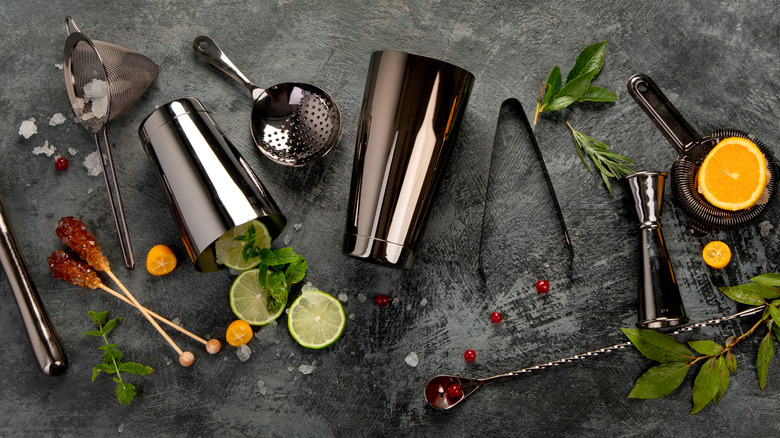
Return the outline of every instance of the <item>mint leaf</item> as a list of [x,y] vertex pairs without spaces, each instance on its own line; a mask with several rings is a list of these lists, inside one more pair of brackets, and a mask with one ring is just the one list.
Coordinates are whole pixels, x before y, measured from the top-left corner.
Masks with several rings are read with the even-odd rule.
[[307,270],[307,261],[303,257],[299,257],[296,261],[290,264],[287,268],[285,272],[286,279],[290,284],[294,284],[302,281],[305,277]]
[[116,391],[117,397],[120,403],[124,405],[129,405],[137,394],[136,389],[132,384],[128,383],[121,383],[117,385]]
[[737,302],[748,305],[757,306],[765,304],[764,300],[754,292],[746,289],[742,289],[741,286],[733,286],[731,287],[719,287],[718,289],[731,299]]
[[88,311],[88,313],[93,322],[97,325],[99,325],[103,324],[106,320],[108,312],[107,311],[99,312]]
[[268,277],[268,266],[266,265],[261,263],[258,267],[258,281],[260,286],[263,290],[267,289],[268,285],[267,281]]
[[567,85],[572,79],[586,75],[591,75],[591,78],[600,72],[603,65],[606,45],[608,41],[603,41],[603,42],[592,44],[581,51],[576,58],[574,67],[568,72],[566,80]]
[[102,329],[103,334],[107,334],[113,330],[118,325],[121,320],[121,318],[115,318],[105,323],[105,324]]
[[93,336],[102,337],[104,332],[96,330],[91,330],[93,331],[89,331],[81,333],[82,335],[86,335]]
[[640,352],[648,358],[662,363],[673,362],[691,362],[695,357],[687,347],[670,336],[651,329],[629,329],[623,328],[622,330]]
[[720,389],[721,385],[720,369],[717,362],[717,358],[712,357],[703,364],[694,382],[693,391],[693,408],[691,413],[694,414],[702,410],[708,403],[714,399]]
[[280,271],[270,272],[268,280],[268,289],[269,293],[273,299],[272,307],[272,311],[278,310],[280,306],[287,302],[288,288],[284,273]]
[[123,358],[122,354],[119,350],[115,349],[111,349],[104,352],[103,357],[103,361],[107,364],[112,366],[116,363],[120,363]]
[[722,398],[728,386],[730,378],[728,366],[723,356],[718,356],[717,361],[718,369],[720,377],[720,384],[719,389],[715,396],[713,400],[715,404],[718,404]]
[[709,340],[705,340],[701,341],[689,341],[688,344],[689,346],[699,353],[708,356],[714,356],[718,355],[724,351],[724,348],[716,342]]
[[125,362],[118,367],[119,371],[139,375],[147,375],[154,371],[154,369],[150,367],[138,363],[130,362]]
[[628,398],[647,399],[659,398],[667,395],[674,391],[682,382],[687,374],[690,367],[686,362],[668,362],[652,367],[639,378],[630,392]]
[[261,263],[267,266],[274,266],[278,264],[275,255],[273,251],[267,248],[264,248],[260,251],[259,256],[261,260]]
[[767,273],[751,278],[750,281],[752,281],[769,286],[773,286],[780,287],[780,274],[776,273]]
[[766,377],[768,372],[769,365],[775,353],[774,341],[772,338],[770,330],[764,337],[759,347],[756,367],[757,371],[760,388],[763,391],[767,383]]
[[295,253],[290,247],[284,247],[274,251],[273,252],[276,259],[276,265],[282,265],[291,263],[296,261],[300,256]]

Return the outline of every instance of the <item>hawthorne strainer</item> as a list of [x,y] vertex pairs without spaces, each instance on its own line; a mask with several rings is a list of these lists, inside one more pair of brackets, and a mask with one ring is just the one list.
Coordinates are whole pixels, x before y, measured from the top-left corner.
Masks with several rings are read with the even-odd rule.
[[[94,135],[99,156],[107,158],[111,175],[110,180],[103,159],[98,160],[102,168],[117,232],[126,267],[133,270],[135,263],[114,166],[110,145],[106,130],[108,122],[126,112],[143,94],[158,76],[159,69],[155,63],[145,56],[120,46],[89,38],[80,31],[71,17],[66,17],[66,28],[68,35],[64,48],[64,72],[66,87],[72,108],[82,126]],[[99,136],[101,130],[105,146],[101,147]]]

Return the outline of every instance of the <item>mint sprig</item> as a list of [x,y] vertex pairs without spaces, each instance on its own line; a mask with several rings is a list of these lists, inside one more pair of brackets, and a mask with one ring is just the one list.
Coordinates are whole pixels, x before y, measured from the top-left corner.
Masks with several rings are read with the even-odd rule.
[[255,245],[256,240],[259,236],[253,223],[248,228],[244,235],[236,236],[232,239],[235,241],[239,241],[246,242],[242,251],[242,258],[244,262],[257,257],[261,249]]
[[728,337],[722,345],[712,340],[690,341],[685,345],[668,335],[649,329],[623,329],[624,333],[645,357],[661,363],[647,370],[637,381],[627,397],[633,398],[648,399],[663,397],[671,393],[681,384],[688,373],[697,363],[701,365],[694,381],[692,393],[693,405],[692,414],[699,412],[711,402],[717,405],[722,398],[729,384],[730,374],[737,371],[737,360],[732,350],[740,342],[761,327],[766,326],[767,330],[759,346],[756,363],[759,387],[762,391],[767,385],[766,379],[770,363],[775,354],[775,339],[780,340],[780,273],[768,273],[750,279],[752,283],[719,288],[725,295],[739,303],[755,306],[766,306],[761,317],[744,335]]
[[89,315],[92,321],[98,326],[98,330],[94,330],[82,333],[84,335],[89,335],[103,338],[105,345],[97,347],[103,351],[103,363],[98,364],[93,367],[92,382],[94,382],[101,372],[114,376],[113,379],[117,384],[116,393],[119,403],[129,405],[137,394],[136,388],[133,384],[123,381],[121,372],[132,374],[141,375],[147,375],[154,371],[152,368],[135,362],[123,362],[123,354],[116,348],[117,344],[113,343],[109,343],[107,335],[116,328],[122,318],[117,318],[107,321],[108,311],[98,312],[88,311]]
[[567,75],[565,85],[561,81],[561,69],[556,65],[540,88],[540,94],[538,98],[534,120],[534,126],[541,112],[550,112],[560,110],[576,102],[592,101],[601,102],[611,102],[617,100],[617,95],[606,88],[595,86],[591,84],[596,75],[601,71],[604,61],[605,50],[607,42],[603,41],[589,46],[582,50],[578,55],[572,68]]
[[268,311],[272,313],[276,312],[287,300],[291,287],[304,279],[308,266],[306,260],[301,256],[297,254],[290,247],[285,247],[275,250],[263,249],[258,253],[261,260],[258,275],[260,286],[268,290],[273,300],[268,302]]

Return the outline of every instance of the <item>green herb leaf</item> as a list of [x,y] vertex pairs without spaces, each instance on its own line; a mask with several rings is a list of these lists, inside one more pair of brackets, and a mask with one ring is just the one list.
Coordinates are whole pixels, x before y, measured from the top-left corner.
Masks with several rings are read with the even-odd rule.
[[715,356],[720,354],[725,350],[722,346],[715,342],[710,340],[705,340],[701,341],[688,341],[689,346],[699,353],[708,356]]
[[583,151],[591,160],[600,173],[603,181],[611,194],[612,191],[608,178],[622,178],[633,173],[630,165],[633,165],[633,160],[625,156],[609,151],[606,144],[576,130],[567,122],[573,136],[578,155],[585,166],[589,171],[591,170],[585,161],[583,155]]
[[253,223],[248,228],[244,235],[236,236],[233,239],[233,241],[242,241],[247,242],[256,240],[257,236],[256,229]]
[[108,313],[107,311],[99,312],[88,311],[88,313],[93,322],[97,325],[101,325],[106,321]]
[[667,395],[674,391],[682,382],[687,374],[690,367],[686,362],[668,362],[652,367],[639,378],[630,392],[628,398],[647,399],[653,399],[662,397]]
[[718,289],[731,299],[739,303],[755,306],[763,305],[765,303],[761,296],[758,295],[754,292],[746,289],[742,289],[741,286],[734,286],[730,287],[719,287]]
[[752,281],[769,286],[773,286],[780,287],[780,273],[767,273],[751,278],[750,281]]
[[101,337],[103,336],[103,332],[98,330],[93,330],[91,331],[83,332],[82,335],[86,335],[93,336]]
[[263,248],[259,254],[261,261],[261,263],[267,266],[276,266],[278,263],[275,255],[273,251],[267,248]]
[[262,289],[267,289],[268,285],[267,281],[268,277],[268,265],[263,264],[261,263],[258,267],[259,272],[258,273],[258,280],[259,284]]
[[567,75],[566,81],[567,85],[572,79],[580,77],[584,75],[590,75],[592,77],[599,73],[603,65],[607,41],[603,41],[603,42],[592,44],[581,51],[576,58],[574,67],[571,69]]
[[723,356],[718,356],[717,361],[718,369],[720,377],[720,387],[713,400],[715,404],[718,404],[722,398],[728,386],[730,378],[728,366]]
[[286,282],[286,278],[284,273],[280,271],[276,271],[270,273],[268,280],[268,289],[269,293],[274,300],[273,302],[268,305],[272,308],[268,310],[274,311],[278,310],[281,305],[286,302],[289,290]]
[[585,93],[580,97],[579,101],[609,102],[617,101],[617,95],[611,91],[605,88],[596,86],[590,85]]
[[693,408],[691,413],[694,414],[702,410],[708,403],[714,399],[721,387],[721,380],[720,371],[718,366],[716,357],[712,357],[703,364],[694,382],[693,391]]
[[567,96],[563,95],[564,96],[559,96],[554,98],[547,107],[546,111],[556,111],[564,108],[575,102],[577,99],[571,96]]
[[780,326],[780,310],[776,307],[770,305],[767,308],[772,319],[774,321],[775,325]]
[[132,362],[125,362],[118,367],[120,372],[125,372],[138,375],[147,375],[154,371],[154,369],[150,367],[138,363]]
[[129,383],[124,382],[117,385],[116,391],[117,397],[120,403],[124,405],[129,405],[137,394],[135,386]]
[[725,356],[725,361],[728,368],[732,373],[736,373],[737,369],[737,365],[736,356],[730,351],[728,351]]
[[623,328],[622,330],[640,352],[648,358],[662,363],[673,362],[683,362],[687,363],[696,358],[687,347],[670,336],[651,329],[631,329]]
[[765,299],[772,300],[780,298],[780,288],[758,283],[749,283],[747,284],[739,285],[734,287],[738,288],[742,291],[751,292]]
[[771,330],[764,337],[759,347],[756,367],[757,371],[760,388],[763,391],[767,383],[766,377],[768,372],[769,365],[775,353],[774,341],[771,336]]
[[115,318],[111,320],[107,322],[106,322],[102,329],[103,334],[107,334],[111,332],[118,325],[121,320],[121,318]]
[[305,277],[307,270],[307,261],[303,257],[299,257],[296,261],[290,264],[287,268],[285,272],[286,279],[290,284],[294,284],[302,281]]
[[105,351],[103,355],[103,359],[104,363],[112,366],[116,363],[121,363],[123,358],[122,354],[119,350],[115,349],[112,349]]
[[558,93],[561,87],[561,69],[556,65],[553,69],[548,76],[543,89],[544,96],[542,100],[542,106],[546,107]]
[[292,263],[298,260],[301,257],[295,253],[290,247],[284,247],[274,251],[273,252],[276,259],[276,265],[282,265]]
[[96,377],[95,370],[98,370],[104,372],[108,374],[115,374],[117,373],[116,369],[113,364],[101,363],[100,364],[96,364],[93,368],[93,380],[94,382],[94,377]]

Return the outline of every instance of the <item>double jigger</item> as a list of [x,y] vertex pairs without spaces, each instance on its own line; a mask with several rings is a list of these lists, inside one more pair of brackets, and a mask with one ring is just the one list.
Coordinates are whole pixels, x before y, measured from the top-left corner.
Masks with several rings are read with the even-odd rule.
[[[625,177],[632,207],[638,219],[640,232],[639,245],[640,249],[639,316],[636,327],[658,329],[675,327],[688,322],[662,233],[660,220],[664,185],[667,176],[665,172],[643,171]],[[626,349],[633,344],[629,341],[521,369],[516,371],[479,379],[447,375],[438,375],[428,381],[424,389],[424,395],[427,403],[434,408],[441,410],[450,409],[461,402],[484,384],[509,377],[513,377],[618,350]],[[757,313],[764,309],[762,305],[730,316],[710,320],[678,329],[671,334],[677,334],[697,328]],[[461,389],[450,394],[449,388],[455,384]]]

